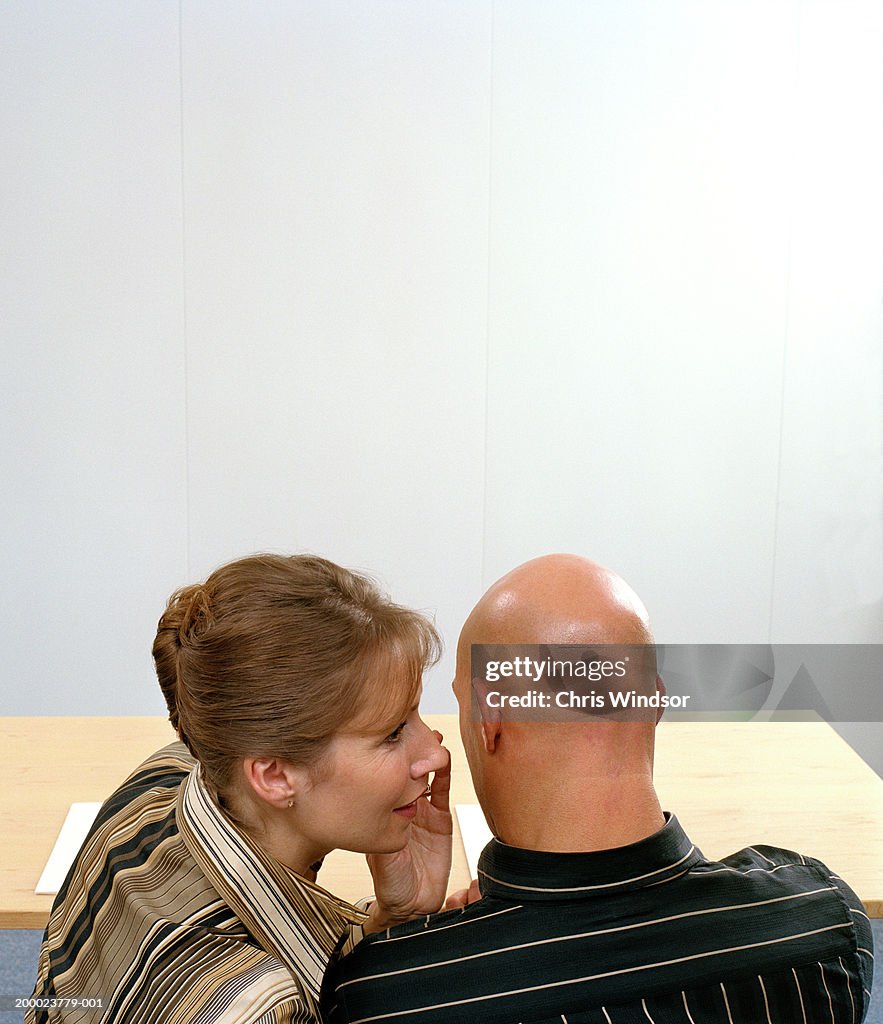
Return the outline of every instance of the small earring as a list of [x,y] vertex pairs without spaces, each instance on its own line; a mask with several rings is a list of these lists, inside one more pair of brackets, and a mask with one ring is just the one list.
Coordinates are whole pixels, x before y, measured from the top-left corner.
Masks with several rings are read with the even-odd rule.
[[289,809],[293,808],[294,803],[293,799],[289,799],[287,805]]

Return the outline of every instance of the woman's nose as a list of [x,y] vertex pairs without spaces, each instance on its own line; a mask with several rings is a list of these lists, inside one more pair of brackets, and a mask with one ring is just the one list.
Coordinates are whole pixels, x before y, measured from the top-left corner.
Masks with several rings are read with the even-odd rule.
[[432,772],[440,770],[447,765],[447,755],[441,744],[442,737],[441,733],[430,729],[421,721],[423,732],[416,758],[411,764],[411,778],[418,779]]

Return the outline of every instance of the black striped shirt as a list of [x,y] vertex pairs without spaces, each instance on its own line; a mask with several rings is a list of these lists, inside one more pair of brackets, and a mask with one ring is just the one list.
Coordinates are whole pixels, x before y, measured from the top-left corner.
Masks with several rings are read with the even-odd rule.
[[486,1024],[634,1024],[859,1024],[869,1004],[873,962],[870,923],[853,891],[818,861],[772,847],[751,847],[719,862],[710,862],[693,846],[674,817],[655,835],[625,848],[589,853],[546,853],[514,848],[492,839],[478,864],[482,899],[463,909],[437,914],[369,937],[328,972],[323,990],[323,1010],[331,1024],[435,1024],[476,1021]]

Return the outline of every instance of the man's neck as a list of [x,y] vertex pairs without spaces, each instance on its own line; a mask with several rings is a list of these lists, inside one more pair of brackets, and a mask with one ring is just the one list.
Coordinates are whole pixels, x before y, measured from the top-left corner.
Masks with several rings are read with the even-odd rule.
[[495,829],[500,839],[510,845],[526,849],[550,852],[589,852],[628,846],[652,835],[663,827],[665,820],[652,783],[637,779],[630,785],[618,778],[615,785],[586,787],[585,793],[572,788],[532,795],[530,799],[520,803],[511,799],[504,801],[505,806],[495,808],[493,816]]

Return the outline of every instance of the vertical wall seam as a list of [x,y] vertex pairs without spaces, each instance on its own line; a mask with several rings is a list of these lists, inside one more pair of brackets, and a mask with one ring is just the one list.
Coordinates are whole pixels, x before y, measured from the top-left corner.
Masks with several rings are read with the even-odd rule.
[[487,173],[486,272],[485,350],[483,456],[483,484],[479,591],[483,591],[488,584],[486,577],[486,559],[488,535],[488,495],[490,352],[491,342],[492,244],[493,149],[494,91],[494,54],[495,0],[490,0],[489,58],[488,62],[489,84],[488,89],[487,152],[488,166]]
[[[780,374],[780,398],[778,447],[773,525],[773,547],[772,552],[767,643],[785,639],[774,636],[775,605],[778,562],[780,511],[782,488],[783,457],[789,346],[791,325],[793,242],[795,214],[793,189],[789,197],[786,233],[786,261],[784,287],[784,312],[782,354]],[[801,52],[802,0],[796,2],[795,50],[793,86],[789,114],[791,133],[788,174],[785,186],[790,188],[796,164],[797,124],[797,111],[801,73]]]
[[191,577],[191,529],[190,460],[189,351],[187,268],[187,228],[186,205],[184,77],[183,32],[183,0],[179,0],[178,8],[179,82],[179,122],[181,221],[181,291],[182,311],[183,387],[184,496],[184,517],[185,555],[184,578],[189,581]]

